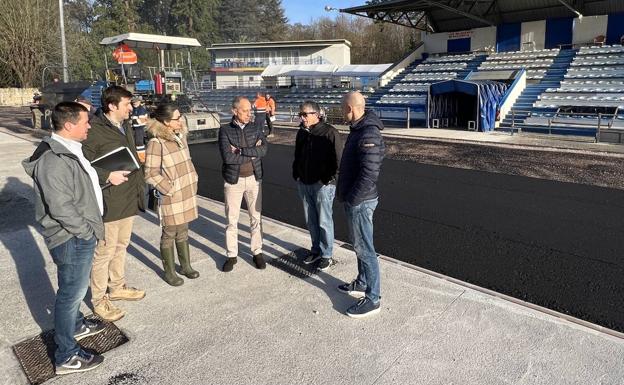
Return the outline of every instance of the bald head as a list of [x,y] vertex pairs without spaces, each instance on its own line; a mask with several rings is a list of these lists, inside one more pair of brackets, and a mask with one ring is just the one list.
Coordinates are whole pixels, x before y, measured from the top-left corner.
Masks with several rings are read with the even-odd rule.
[[364,115],[365,109],[365,98],[360,92],[356,91],[352,91],[346,94],[345,94],[342,100],[342,106],[343,116],[347,122],[351,122],[355,121],[359,119]]

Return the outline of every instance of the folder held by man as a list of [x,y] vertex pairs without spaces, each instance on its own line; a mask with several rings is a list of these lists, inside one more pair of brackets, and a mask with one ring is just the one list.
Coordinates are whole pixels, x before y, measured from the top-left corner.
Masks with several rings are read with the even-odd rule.
[[104,169],[110,171],[135,171],[140,168],[139,164],[131,152],[127,147],[119,147],[95,159],[91,162],[92,166]]

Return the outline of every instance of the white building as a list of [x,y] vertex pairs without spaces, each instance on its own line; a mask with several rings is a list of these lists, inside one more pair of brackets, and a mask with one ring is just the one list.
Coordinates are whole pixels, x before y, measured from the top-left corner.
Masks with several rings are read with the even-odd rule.
[[211,53],[212,61],[210,78],[213,82],[214,87],[219,89],[237,87],[262,87],[288,86],[296,80],[289,78],[287,82],[283,79],[272,79],[265,82],[261,75],[268,66],[342,66],[350,64],[350,53],[351,43],[344,39],[333,39],[331,40],[312,40],[242,43],[214,44],[207,48]]

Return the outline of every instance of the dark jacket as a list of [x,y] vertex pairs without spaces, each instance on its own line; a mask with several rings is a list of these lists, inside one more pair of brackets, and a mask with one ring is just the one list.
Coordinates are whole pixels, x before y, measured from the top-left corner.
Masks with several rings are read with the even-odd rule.
[[335,180],[338,171],[343,148],[343,143],[339,133],[334,127],[323,122],[320,122],[308,129],[301,126],[296,136],[295,153],[293,164],[293,178],[300,181],[305,184],[313,184],[319,182],[327,184]]
[[[125,135],[105,117],[102,111],[98,110],[97,114],[90,120],[91,128],[88,133],[88,138],[82,142],[83,152],[86,158],[91,161],[119,147],[127,147],[138,161],[134,139],[134,134],[130,120],[124,121]],[[104,222],[110,222],[134,216],[140,211],[144,211],[145,191],[145,184],[143,178],[143,169],[130,173],[127,181],[117,186],[110,186],[103,189],[103,196],[105,208]],[[95,167],[99,177],[100,184],[104,186],[111,171]]]
[[377,182],[385,150],[385,146],[380,132],[383,128],[383,124],[375,114],[367,111],[364,116],[350,127],[350,133],[346,140],[339,171],[336,196],[341,201],[355,206],[367,200],[378,198]]
[[[222,167],[222,175],[225,181],[231,184],[237,184],[240,171],[240,165],[248,161],[252,158],[255,179],[259,181],[263,178],[262,158],[267,154],[267,142],[262,127],[262,122],[257,121],[248,123],[242,130],[235,122],[233,117],[229,124],[222,127],[219,131],[218,143],[223,162]],[[240,149],[240,154],[232,153],[230,145]],[[244,133],[247,146],[243,146],[242,136]],[[261,140],[261,145],[255,146],[257,140]]]
[[35,183],[36,200],[35,205],[35,213],[36,219],[43,228],[43,234],[47,247],[51,249],[62,244],[75,236],[86,240],[94,236],[98,239],[104,239],[104,228],[91,178],[76,156],[56,140],[46,136],[30,158],[24,160],[22,164],[27,174],[32,177]]

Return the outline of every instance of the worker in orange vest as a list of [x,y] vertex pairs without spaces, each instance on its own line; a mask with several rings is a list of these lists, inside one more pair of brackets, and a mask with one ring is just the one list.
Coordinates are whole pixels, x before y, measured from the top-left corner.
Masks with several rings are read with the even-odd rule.
[[266,109],[267,113],[267,117],[266,121],[268,129],[268,137],[272,137],[273,123],[275,121],[276,109],[276,103],[273,97],[268,92],[265,94],[265,98],[267,106]]
[[117,47],[113,50],[113,57],[119,64],[130,65],[138,63],[138,58],[136,54],[129,46],[124,43],[119,43]]
[[268,123],[267,107],[267,103],[264,94],[261,92],[257,92],[253,105],[255,117],[255,121],[261,123],[267,121]]

